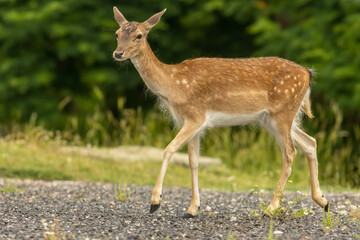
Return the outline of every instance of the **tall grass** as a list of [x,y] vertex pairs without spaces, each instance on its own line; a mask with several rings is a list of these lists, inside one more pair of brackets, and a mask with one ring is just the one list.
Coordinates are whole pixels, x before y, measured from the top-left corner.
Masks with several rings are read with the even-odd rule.
[[[113,112],[105,109],[104,97],[99,89],[93,89],[100,102],[92,113],[85,117],[74,116],[69,118],[64,131],[56,131],[49,134],[44,134],[69,144],[81,145],[88,144],[99,146],[137,145],[145,145],[163,148],[173,139],[177,131],[168,120],[165,115],[156,110],[145,113],[141,107],[134,109],[125,109],[125,98],[118,98],[117,103],[117,111]],[[354,126],[352,132],[348,132],[341,129],[342,121],[342,114],[335,103],[331,108],[324,110],[323,106],[315,106],[314,111],[318,118],[308,120],[304,118],[304,127],[308,133],[316,138],[318,143],[319,177],[323,183],[346,187],[360,187],[360,181],[360,160],[358,146],[360,138],[360,126]],[[248,127],[216,128],[207,132],[203,140],[201,153],[208,156],[219,157],[229,168],[236,168],[249,174],[273,176],[280,174],[282,162],[282,156],[274,137],[264,130],[253,126]],[[15,134],[23,134],[27,137],[41,138],[41,131],[37,132],[35,125],[36,120],[32,119],[29,124],[21,129],[11,129],[8,137],[16,138]],[[307,171],[307,161],[303,153],[300,150],[293,167],[293,179],[302,178],[305,170]],[[297,170],[299,174],[295,175]]]

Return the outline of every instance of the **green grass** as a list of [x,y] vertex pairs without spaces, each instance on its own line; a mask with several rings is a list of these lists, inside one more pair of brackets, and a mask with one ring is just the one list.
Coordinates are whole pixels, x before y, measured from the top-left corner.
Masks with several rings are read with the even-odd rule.
[[338,213],[335,217],[335,213],[330,212],[330,206],[327,212],[324,211],[323,216],[322,229],[324,232],[325,233],[330,233],[334,227],[338,225],[339,223],[339,215]]
[[[98,146],[140,145],[154,146],[164,149],[177,133],[169,124],[164,114],[154,111],[146,114],[140,109],[124,109],[124,99],[118,98],[118,113],[100,110],[103,103],[99,103],[99,109],[83,120],[75,118],[69,119],[67,130],[59,131],[49,131],[37,126],[36,119],[32,118],[28,125],[15,125],[1,128],[0,149],[0,177],[43,179],[50,180],[71,180],[94,181],[118,183],[125,180],[128,184],[147,185],[154,185],[161,163],[157,162],[136,162],[105,160],[84,157],[79,155],[61,152],[60,147],[70,145],[83,146],[87,145]],[[201,155],[222,158],[224,165],[204,167],[200,164],[199,175],[199,187],[230,191],[250,190],[255,184],[264,189],[274,189],[279,178],[282,165],[282,155],[274,137],[265,131],[251,127],[218,128],[208,131],[202,141],[201,150]],[[355,188],[360,185],[360,176],[359,172],[360,160],[359,151],[355,141],[360,141],[360,126],[355,126],[352,134],[341,129],[342,115],[335,104],[331,108],[324,110],[321,105],[314,107],[318,117],[309,121],[305,120],[309,133],[317,139],[319,164],[319,179],[323,190],[340,191],[347,189]],[[292,167],[291,183],[287,183],[286,190],[310,190],[308,161],[300,149]],[[170,162],[164,184],[168,186],[190,187],[190,172],[187,167],[176,165]],[[185,147],[179,151],[187,151]]]
[[[106,182],[117,183],[120,181],[125,181],[129,184],[142,185],[154,185],[162,163],[157,161],[151,162],[129,162],[125,160],[115,161],[85,157],[74,153],[65,153],[61,151],[62,141],[47,139],[46,141],[30,139],[12,140],[2,140],[0,143],[0,177],[11,178],[57,180],[75,180],[97,182]],[[270,190],[274,190],[280,174],[280,168],[276,168],[270,173],[266,171],[250,172],[245,169],[235,168],[230,168],[225,165],[214,166],[200,166],[199,171],[199,183],[201,188],[211,189],[225,191],[248,191],[256,185],[263,189]],[[189,168],[185,166],[170,163],[165,178],[164,186],[168,186],[191,187],[191,177]],[[309,174],[307,168],[303,169],[295,167],[291,179],[298,179],[287,184],[287,190],[308,190],[310,185],[309,182]],[[303,161],[305,165],[305,159],[298,159],[298,161]]]
[[122,186],[120,183],[114,186],[114,192],[115,198],[119,201],[128,201],[131,196],[131,189],[128,189],[127,187],[127,183],[125,182]]
[[0,192],[5,193],[21,193],[26,191],[26,189],[16,187],[14,183],[10,183],[8,184],[6,183],[4,187],[0,187]]
[[[174,137],[178,131],[171,127],[166,117],[157,111],[144,113],[141,108],[135,109],[124,109],[125,99],[119,98],[117,102],[118,112],[114,113],[103,109],[104,103],[100,101],[97,110],[84,119],[73,118],[69,120],[67,131],[64,132],[66,139],[77,142],[80,138],[82,143],[98,146],[139,145],[144,145],[165,148]],[[320,105],[312,106],[316,119],[304,119],[304,124],[306,131],[317,140],[319,164],[319,177],[321,182],[329,185],[347,187],[360,187],[360,152],[358,145],[360,138],[360,125],[355,125],[347,131],[342,130],[343,115],[335,103],[326,108]],[[263,130],[250,126],[251,127],[216,128],[207,132],[202,142],[202,153],[207,156],[220,157],[229,169],[237,169],[249,175],[261,176],[266,175],[272,179],[277,176],[278,172],[282,165],[282,155],[274,137]],[[294,183],[302,182],[307,174],[307,160],[299,150],[299,154],[295,160],[293,175]],[[300,175],[296,174],[300,168]]]
[[[274,223],[271,219],[269,226],[268,240],[274,240],[274,234],[273,236],[274,228],[273,230],[274,226]],[[275,239],[277,239],[276,237],[275,235]]]

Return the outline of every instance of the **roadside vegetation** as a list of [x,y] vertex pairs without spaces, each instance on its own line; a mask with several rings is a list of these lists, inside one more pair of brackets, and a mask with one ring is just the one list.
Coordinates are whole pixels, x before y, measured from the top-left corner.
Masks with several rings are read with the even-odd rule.
[[[159,162],[130,162],[125,159],[117,161],[104,159],[89,158],[75,153],[65,153],[60,149],[64,146],[81,146],[89,152],[93,146],[145,145],[164,148],[175,135],[177,131],[169,123],[162,113],[157,112],[143,113],[141,109],[135,110],[124,108],[124,99],[118,99],[118,114],[122,117],[118,120],[109,112],[98,111],[89,116],[84,126],[76,126],[77,119],[73,120],[73,125],[66,131],[49,131],[37,125],[35,118],[30,119],[29,123],[21,126],[15,125],[9,128],[3,128],[3,136],[0,140],[0,176],[12,178],[25,178],[55,180],[75,180],[109,182],[117,183],[125,180],[128,184],[149,185],[154,185],[161,163]],[[201,188],[207,188],[230,191],[248,190],[258,185],[265,189],[273,190],[279,177],[282,163],[281,153],[273,136],[258,128],[252,127],[222,128],[214,129],[206,133],[201,149],[201,155],[221,158],[224,164],[219,166],[200,166],[199,179]],[[332,190],[356,187],[360,177],[349,171],[359,164],[360,158],[356,155],[353,143],[345,137],[349,134],[340,128],[342,119],[342,114],[334,104],[331,115],[326,115],[320,110],[320,106],[316,107],[318,118],[309,121],[305,120],[305,128],[319,130],[311,134],[318,140],[319,172],[319,178],[323,189]],[[294,162],[291,179],[294,183],[288,184],[286,189],[295,190],[306,190],[310,189],[307,160],[302,152],[298,150],[298,154]],[[187,167],[174,164],[170,164],[164,185],[171,186],[190,187],[190,172]],[[86,130],[84,135],[79,134],[81,128]],[[350,165],[344,164],[350,160]],[[181,151],[186,151],[185,146]]]

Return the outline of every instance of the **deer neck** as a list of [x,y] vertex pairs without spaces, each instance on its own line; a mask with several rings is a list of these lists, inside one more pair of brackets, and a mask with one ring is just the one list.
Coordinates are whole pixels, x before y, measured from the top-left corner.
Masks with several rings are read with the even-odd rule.
[[167,87],[166,76],[169,74],[166,74],[166,69],[167,65],[159,61],[154,54],[150,47],[147,41],[142,48],[139,54],[132,58],[131,59],[132,62],[147,86],[152,92],[158,95],[165,95]]

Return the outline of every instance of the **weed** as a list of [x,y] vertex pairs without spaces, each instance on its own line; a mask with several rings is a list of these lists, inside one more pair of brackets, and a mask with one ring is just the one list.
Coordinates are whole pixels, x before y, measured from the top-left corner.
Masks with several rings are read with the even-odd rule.
[[[357,220],[357,218],[353,218],[349,220],[351,221],[355,221],[355,222],[357,225],[360,232],[360,220]],[[356,239],[360,239],[360,234],[352,233],[352,236],[356,238]],[[360,215],[360,211],[359,209],[357,209],[359,212],[358,212]]]
[[260,212],[259,211],[255,209],[251,209],[250,212],[251,216],[255,217],[259,217],[260,216]]
[[296,192],[298,193],[297,198],[294,198],[290,201],[291,203],[289,207],[289,208],[291,212],[291,216],[296,218],[308,215],[310,212],[311,211],[310,208],[304,209],[306,208],[303,208],[296,210],[295,207],[298,203],[304,199],[307,195],[306,193],[301,193],[300,191]]
[[301,208],[303,209],[295,210],[292,212],[292,217],[298,218],[309,214],[310,213],[310,209],[305,209]]
[[0,192],[7,193],[21,193],[26,191],[26,189],[22,188],[17,188],[14,183],[8,183],[10,184],[5,184],[5,186],[4,187],[0,187]]
[[251,190],[252,195],[253,194],[257,194],[262,195],[262,194],[259,190],[259,189],[258,185],[254,185],[252,189]]
[[[66,233],[62,230],[63,226],[61,221],[57,219],[54,215],[52,215],[52,219],[48,223],[45,219],[41,219],[42,224],[45,232],[43,234],[43,239],[46,240],[68,240],[77,239],[74,234],[68,233]],[[112,239],[111,233],[107,235],[105,239],[108,240]],[[81,237],[81,239],[86,239],[90,240],[92,238],[87,237],[83,236],[85,237]]]
[[57,220],[53,214],[52,216],[53,220],[48,223],[43,219],[41,221],[45,231],[43,234],[44,239],[47,240],[66,240],[75,239],[75,235],[65,233],[61,230],[62,226],[62,224],[58,219]]
[[[310,209],[300,208],[302,209],[295,209],[295,206],[307,196],[307,194],[305,193],[301,193],[299,190],[298,193],[297,197],[292,198],[291,201],[290,200],[286,206],[284,203],[284,195],[282,192],[279,198],[279,207],[271,212],[272,217],[277,218],[282,218],[293,217],[295,218],[304,216],[309,214],[310,213]],[[262,201],[259,205],[260,211],[252,209],[251,211],[251,215],[254,216],[258,216],[264,214],[268,207],[268,204]]]
[[335,218],[335,214],[330,212],[330,205],[329,208],[327,212],[324,211],[323,215],[322,230],[326,233],[330,233],[334,227],[338,225],[339,221],[339,213]]
[[269,229],[268,240],[273,240],[275,239],[276,240],[277,238],[276,234],[274,239],[274,222],[271,220],[269,225]]
[[[360,235],[359,234],[355,234],[354,232],[353,236],[358,239],[360,239]],[[357,224],[360,231],[360,221],[357,222]]]
[[226,240],[236,240],[236,238],[229,230]]
[[131,195],[131,191],[130,187],[128,190],[127,185],[127,184],[126,182],[122,185],[122,187],[120,183],[114,186],[114,192],[115,198],[119,201],[125,201],[129,200],[129,199]]

